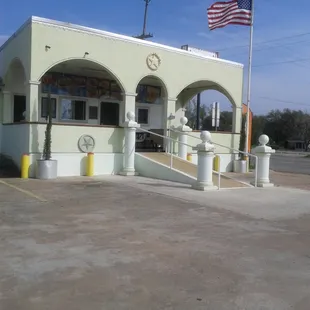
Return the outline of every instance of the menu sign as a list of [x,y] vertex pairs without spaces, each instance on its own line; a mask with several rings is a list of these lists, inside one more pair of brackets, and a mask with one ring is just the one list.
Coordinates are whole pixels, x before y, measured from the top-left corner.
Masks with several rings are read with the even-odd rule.
[[48,73],[43,76],[42,81],[42,92],[47,94],[50,88],[52,94],[94,98],[99,98],[103,97],[109,99],[122,100],[122,93],[121,89],[118,85],[117,82],[104,79],[85,77],[76,75],[55,73]]
[[138,85],[137,90],[137,102],[142,103],[146,103],[155,104],[160,102],[161,92],[161,88],[156,86],[144,85]]

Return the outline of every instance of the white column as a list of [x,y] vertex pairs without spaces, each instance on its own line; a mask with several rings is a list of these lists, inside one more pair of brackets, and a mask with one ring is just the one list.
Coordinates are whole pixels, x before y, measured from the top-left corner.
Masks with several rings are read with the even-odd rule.
[[164,102],[163,117],[163,127],[165,131],[172,125],[173,125],[171,116],[175,116],[176,106],[177,99],[175,98],[163,98]]
[[182,124],[177,128],[179,132],[179,141],[180,143],[178,145],[178,156],[186,160],[187,158],[187,152],[188,146],[187,148],[188,137],[187,133],[192,132],[192,130],[189,126],[185,125],[188,123],[188,119],[184,116],[180,118],[180,122]]
[[132,112],[128,112],[127,115],[128,121],[127,121],[122,125],[125,129],[125,145],[123,159],[123,169],[121,173],[120,174],[122,175],[129,176],[138,175],[135,171],[135,154],[136,132],[136,128],[138,128],[141,126],[136,122],[135,121],[135,114]]
[[132,112],[135,113],[136,109],[135,110],[136,104],[136,98],[137,94],[135,93],[123,93],[123,104],[121,105],[120,114],[120,122],[121,124],[125,123],[128,112]]
[[242,106],[240,107],[233,106],[233,118],[232,123],[233,121],[232,128],[232,132],[235,133],[239,134],[241,132],[242,118]]
[[36,81],[29,81],[29,82],[26,86],[26,116],[25,120],[28,122],[38,122],[39,116],[38,118],[39,102],[39,90],[40,82]]
[[13,105],[12,96],[11,92],[7,91],[3,91],[3,106],[2,117],[2,121],[4,124],[7,123],[12,123],[13,121]]
[[213,168],[214,150],[214,146],[211,141],[211,136],[210,132],[206,131],[202,131],[200,137],[202,142],[192,149],[197,150],[198,155],[197,174],[197,180],[193,187],[195,189],[203,191],[217,189],[213,184]]
[[183,103],[185,102],[180,98],[179,98],[176,103],[175,113],[176,117],[176,119],[180,119],[180,118],[185,116],[185,110],[186,112],[185,106],[187,105]]
[[[253,151],[253,152],[258,158],[258,163],[256,168],[254,169],[257,169],[257,186],[260,187],[272,187],[275,185],[271,183],[270,182],[269,176],[270,172],[270,160],[271,154],[275,154],[275,150],[270,147],[266,145],[269,141],[269,137],[266,135],[262,135],[259,137],[259,141],[260,145],[256,147]],[[250,182],[254,185],[256,183],[254,182]]]
[[[164,101],[163,108],[163,121],[162,125],[164,130],[164,136],[170,137],[174,136],[173,135],[170,130],[173,124],[175,119],[175,115],[176,103],[177,99],[175,98],[163,98],[163,103]],[[164,139],[164,148],[169,154],[171,150],[172,143],[170,140]]]

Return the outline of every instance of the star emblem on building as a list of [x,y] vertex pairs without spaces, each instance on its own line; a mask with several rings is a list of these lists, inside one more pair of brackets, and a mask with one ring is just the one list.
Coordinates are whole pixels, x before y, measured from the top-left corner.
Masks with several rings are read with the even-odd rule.
[[94,150],[95,146],[95,141],[93,137],[88,135],[84,135],[80,137],[78,144],[81,151],[85,153],[92,152]]
[[154,53],[150,54],[147,58],[147,64],[149,68],[153,71],[156,71],[159,67],[161,63],[161,59],[160,58],[156,53]]

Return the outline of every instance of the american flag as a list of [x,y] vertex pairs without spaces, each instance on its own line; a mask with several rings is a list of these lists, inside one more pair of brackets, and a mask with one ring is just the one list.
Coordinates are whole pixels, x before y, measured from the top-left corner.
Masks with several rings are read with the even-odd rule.
[[208,8],[208,13],[209,27],[211,31],[215,29],[224,27],[229,24],[242,25],[250,26],[252,22],[252,0],[231,0],[233,1],[221,2],[217,2],[212,5]]

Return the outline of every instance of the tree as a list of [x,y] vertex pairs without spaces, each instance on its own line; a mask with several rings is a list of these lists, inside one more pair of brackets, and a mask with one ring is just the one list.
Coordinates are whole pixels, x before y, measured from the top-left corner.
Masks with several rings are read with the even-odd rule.
[[47,119],[48,117],[48,122],[46,127],[44,144],[43,153],[43,159],[46,160],[50,160],[51,158],[51,143],[52,143],[51,139],[52,121],[52,109],[51,94],[49,90],[47,103],[48,105],[48,114]]
[[268,135],[270,139],[270,144],[272,144],[280,146],[285,147],[286,141],[291,140],[299,140],[304,141],[305,145],[310,139],[310,115],[306,112],[299,110],[295,110],[285,109],[282,111],[278,109],[270,111],[267,115],[255,116],[253,118],[252,143],[256,144],[260,135],[264,133]]
[[[197,100],[195,96],[194,98],[189,101],[186,107],[186,110],[185,115],[188,119],[188,126],[193,129],[199,130],[202,128],[197,129]],[[206,109],[205,105],[201,105],[200,110],[200,124],[202,124],[208,113],[207,108]]]
[[264,135],[264,131],[266,123],[266,117],[261,115],[257,116],[253,116],[252,121],[252,143],[255,147],[257,145],[259,138],[263,133]]

